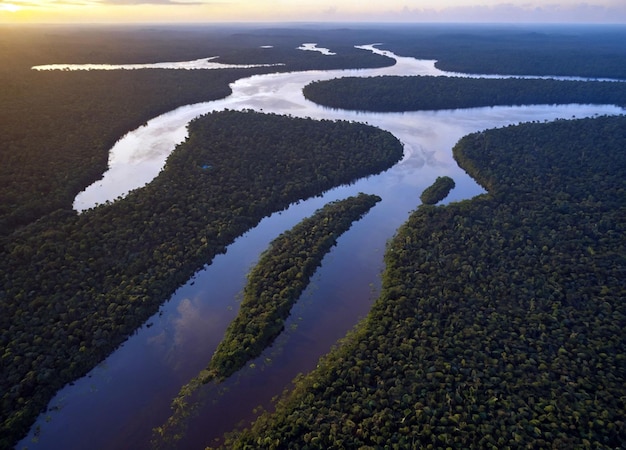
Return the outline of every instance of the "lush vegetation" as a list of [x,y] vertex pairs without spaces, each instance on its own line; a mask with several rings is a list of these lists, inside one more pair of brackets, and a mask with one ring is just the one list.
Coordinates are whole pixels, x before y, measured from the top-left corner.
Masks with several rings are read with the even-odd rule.
[[172,403],[173,413],[164,425],[155,429],[154,447],[169,448],[181,437],[187,424],[187,420],[195,411],[199,405],[190,401],[200,386],[213,380],[222,381],[233,374],[271,345],[284,328],[284,324],[294,303],[298,300],[325,255],[336,243],[336,239],[350,228],[353,222],[359,219],[371,209],[382,198],[361,193],[357,196],[330,203],[272,241],[248,276],[239,313],[229,326],[206,369],[184,386]]
[[561,81],[550,79],[525,79],[515,78],[499,79],[415,76],[411,77],[387,76],[383,77],[361,78],[353,77],[314,82],[304,87],[304,94],[310,100],[325,106],[344,109],[393,112],[398,111],[450,109],[504,105],[554,104],[585,103],[626,105],[626,83],[618,82],[601,82]]
[[[392,61],[351,47],[336,36],[329,41],[340,55],[326,58],[296,49],[302,42],[295,33],[251,32],[249,28],[191,27],[16,27],[4,26],[0,28],[0,83],[0,267],[0,351],[2,355],[0,447],[10,447],[25,431],[56,390],[98,363],[133,331],[195,270],[262,216],[299,198],[297,191],[314,195],[338,182],[348,182],[364,174],[388,167],[401,156],[401,145],[389,136],[383,138],[394,156],[374,169],[382,155],[372,157],[377,163],[342,175],[337,171],[359,166],[364,160],[346,161],[356,145],[364,155],[383,141],[371,145],[350,132],[337,150],[326,132],[314,132],[329,152],[339,151],[342,166],[327,167],[321,180],[313,169],[309,178],[300,182],[299,173],[283,174],[281,183],[271,187],[271,176],[263,181],[272,198],[261,197],[255,207],[245,202],[254,186],[238,179],[235,190],[216,189],[214,199],[206,192],[192,192],[203,180],[220,181],[180,168],[193,182],[175,196],[167,176],[175,171],[170,167],[150,189],[132,194],[130,201],[76,217],[71,208],[75,195],[100,177],[106,168],[109,149],[119,137],[153,117],[182,105],[224,97],[231,92],[228,84],[242,77],[269,71],[382,66]],[[226,63],[285,63],[282,67],[207,71],[155,70],[98,72],[36,72],[31,66],[56,63],[143,63],[197,59],[217,55]],[[242,133],[250,139],[232,144],[224,133],[225,152],[246,148],[252,158],[256,134]],[[281,145],[289,145],[291,154],[311,141],[287,138]],[[187,208],[195,208],[190,221],[181,226]],[[233,172],[245,163],[230,157]],[[291,162],[284,170],[309,170]],[[311,161],[311,167],[318,167],[322,149]],[[205,200],[214,210],[201,211]],[[228,164],[213,173],[228,173]],[[334,130],[344,135],[343,125]],[[371,130],[361,137],[367,140]]]
[[235,71],[181,71],[153,70],[148,71],[64,72],[27,72],[23,78],[12,80],[8,88],[0,89],[0,104],[3,105],[0,124],[0,235],[6,236],[16,229],[60,208],[71,209],[74,198],[84,187],[100,178],[106,169],[109,149],[120,136],[155,116],[185,104],[224,97],[231,92],[227,85],[243,74]]
[[457,161],[490,192],[473,200],[441,206],[419,206],[388,247],[382,293],[368,317],[341,346],[322,361],[313,373],[298,380],[293,392],[278,403],[276,413],[259,418],[252,429],[227,439],[225,448],[622,448],[626,440],[626,335],[626,291],[623,281],[626,268],[626,117],[602,118],[516,126],[474,134],[462,139],[454,151]]
[[308,284],[310,278],[321,263],[323,256],[335,245],[337,237],[349,229],[352,223],[360,218],[381,199],[374,195],[359,194],[359,196],[328,204],[311,217],[304,220],[291,230],[286,231],[271,243],[269,248],[262,256],[249,275],[239,313],[229,326],[223,339],[212,358],[208,368],[208,378],[224,379],[245,365],[247,361],[261,354],[273,341],[284,328],[284,322],[289,315],[291,308]]
[[[59,208],[69,209],[76,194],[99,177],[106,168],[108,151],[114,141],[150,118],[181,105],[223,97],[229,93],[228,83],[248,74],[284,70],[328,69],[383,66],[390,63],[389,59],[353,48],[354,43],[385,42],[384,46],[402,55],[439,60],[438,66],[445,70],[480,73],[544,74],[626,78],[625,31],[619,27],[589,28],[540,27],[513,30],[496,27],[454,27],[438,26],[344,29],[257,29],[249,27],[72,27],[16,27],[2,26],[0,36],[4,44],[0,49],[0,78],[3,86],[0,95],[0,237]],[[157,70],[134,72],[35,72],[30,69],[32,65],[60,63],[141,63],[198,59],[216,55],[226,63],[285,63],[284,67],[211,71],[179,71]],[[316,42],[338,53],[335,57],[295,50],[303,42]]]
[[7,441],[21,435],[57,389],[94,366],[148,318],[171,293],[238,236],[256,224],[264,216],[287,207],[291,202],[317,195],[330,188],[388,168],[402,157],[402,146],[391,134],[366,125],[327,121],[316,121],[248,112],[226,111],[209,115],[191,122],[189,138],[171,154],[163,171],[150,185],[132,193],[122,201],[98,207],[78,215],[73,212],[58,211],[13,233],[11,240],[4,245],[0,262],[0,341],[2,345],[2,437]]
[[441,177],[437,177],[434,183],[423,191],[420,198],[423,204],[432,205],[437,203],[446,198],[449,193],[455,186],[454,180],[452,178],[445,176]]

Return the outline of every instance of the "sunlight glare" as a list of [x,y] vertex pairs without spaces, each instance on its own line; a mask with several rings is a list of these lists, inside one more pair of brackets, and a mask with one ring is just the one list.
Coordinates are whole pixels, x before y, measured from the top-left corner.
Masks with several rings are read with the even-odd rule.
[[21,8],[17,5],[9,3],[5,3],[7,4],[0,4],[0,11],[15,12],[19,11]]

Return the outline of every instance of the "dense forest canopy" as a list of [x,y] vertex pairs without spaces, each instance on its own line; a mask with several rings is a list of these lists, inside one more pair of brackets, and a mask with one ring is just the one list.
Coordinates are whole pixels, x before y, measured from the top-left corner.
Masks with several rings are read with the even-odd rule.
[[391,134],[364,124],[300,119],[249,112],[225,111],[208,115],[191,122],[189,138],[171,154],[162,173],[145,188],[132,192],[122,201],[94,208],[79,215],[60,210],[13,233],[0,258],[0,338],[3,346],[2,409],[2,437],[8,441],[22,434],[57,389],[94,366],[155,312],[174,290],[237,237],[258,223],[264,216],[287,207],[290,203],[319,194],[333,187],[387,169],[402,157],[402,145]]
[[420,206],[398,232],[387,250],[382,292],[368,317],[340,348],[330,354],[313,373],[298,380],[293,392],[278,403],[276,414],[262,416],[251,429],[228,439],[224,448],[442,448],[619,448],[626,442],[624,387],[626,383],[626,292],[623,280],[626,267],[626,151],[626,118],[616,117],[515,126],[467,136],[454,149],[458,163],[491,192],[485,196],[445,206]]
[[575,76],[626,79],[626,49],[623,44],[626,38],[626,25],[594,26],[537,24],[514,27],[507,25],[454,24],[450,25],[433,24],[418,26],[408,25],[389,29],[387,35],[374,42],[384,42],[385,47],[403,56],[437,60],[436,66],[442,70],[478,74],[485,74]]
[[[440,60],[438,66],[445,70],[480,73],[526,74],[626,78],[626,51],[622,45],[626,36],[624,27],[579,27],[539,26],[514,30],[493,26],[379,26],[276,28],[243,26],[149,26],[139,27],[117,26],[51,26],[36,27],[0,27],[0,37],[4,44],[0,49],[1,66],[0,115],[0,236],[59,208],[68,209],[77,193],[100,176],[106,167],[108,149],[120,136],[158,114],[180,105],[219,98],[229,94],[228,83],[250,74],[271,71],[383,66],[393,62],[389,59],[353,48],[355,44],[379,42],[401,55]],[[284,67],[221,71],[166,71],[98,73],[39,73],[29,69],[35,65],[59,63],[107,63],[116,64],[190,60],[219,55],[219,61],[229,63],[285,63]],[[339,53],[332,57],[295,49],[304,42],[316,42]]]
[[416,76],[410,77],[385,76],[381,77],[363,78],[350,77],[314,82],[305,87],[304,94],[308,99],[324,106],[343,109],[388,112],[449,109],[507,105],[556,104],[615,104],[621,106],[626,106],[626,82],[566,81],[549,79],[541,80],[513,78],[503,79],[484,79],[473,78]]
[[438,177],[433,184],[424,190],[420,196],[420,200],[421,200],[423,204],[433,205],[445,199],[453,188],[455,187],[455,183],[453,179],[447,176]]
[[[401,144],[387,134],[364,126],[325,122],[318,124],[273,116],[226,112],[195,121],[188,141],[172,154],[163,173],[148,188],[136,191],[124,200],[77,216],[71,209],[74,196],[105,172],[109,148],[124,133],[177,106],[224,97],[230,92],[228,84],[241,77],[272,71],[384,66],[393,61],[352,47],[377,41],[398,54],[438,60],[440,69],[467,72],[626,78],[625,27],[584,28],[546,27],[523,28],[430,26],[414,27],[312,27],[295,29],[259,27],[0,27],[0,303],[1,405],[0,447],[10,447],[21,437],[57,389],[92,368],[141,324],[188,277],[263,216],[301,198],[387,168],[401,157]],[[385,293],[352,344],[327,359],[317,375],[297,387],[306,415],[281,412],[294,428],[287,432],[263,419],[253,433],[253,446],[290,436],[318,446],[325,439],[359,439],[377,447],[378,440],[416,432],[434,446],[448,442],[480,446],[508,441],[617,447],[624,442],[623,367],[623,235],[623,118],[555,124],[553,128],[519,128],[467,138],[457,155],[468,171],[492,191],[488,198],[444,208],[420,208],[394,241],[389,254]],[[35,72],[32,65],[59,63],[142,63],[199,59],[214,56],[227,63],[285,63],[282,67],[212,71]],[[504,149],[517,145],[512,161],[528,165],[528,181],[502,167],[492,170],[470,149],[498,149],[493,159],[509,158]],[[315,42],[338,53],[332,57],[295,49],[304,42]],[[338,404],[317,422],[309,422],[311,404],[326,408],[331,401]],[[524,424],[524,429],[501,433],[492,428],[497,419]],[[516,384],[520,370],[529,372],[528,387]],[[450,272],[475,284],[448,283]],[[472,246],[456,259],[461,237]],[[462,322],[479,310],[479,321],[472,325]],[[493,337],[486,354],[471,351],[485,348],[485,336]],[[344,387],[325,384],[331,379],[350,383]],[[567,158],[583,176],[572,176]],[[409,367],[397,366],[399,351]],[[467,349],[468,357],[459,359],[458,348]],[[566,159],[556,157],[551,149],[561,149]],[[258,159],[258,147],[271,153]],[[277,145],[287,157],[277,159]],[[554,233],[545,231],[558,220]],[[453,391],[439,389],[447,382]],[[462,221],[455,231],[448,225]],[[503,377],[514,389],[503,387]]]

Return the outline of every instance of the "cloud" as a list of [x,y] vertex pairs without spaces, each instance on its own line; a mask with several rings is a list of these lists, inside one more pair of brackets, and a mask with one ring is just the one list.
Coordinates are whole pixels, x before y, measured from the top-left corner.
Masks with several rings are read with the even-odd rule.
[[596,3],[578,3],[574,4],[562,3],[558,4],[554,3],[537,5],[527,4],[500,3],[492,6],[485,5],[461,6],[437,9],[427,8],[410,8],[405,6],[401,11],[388,11],[385,15],[386,20],[396,20],[426,22],[515,22],[519,23],[528,22],[559,23],[563,22],[574,23],[578,22],[593,23],[626,23],[626,4],[603,5]]
[[104,0],[99,3],[110,5],[140,5],[144,4],[159,5],[174,5],[179,6],[194,5],[198,5],[211,4],[210,2],[196,1],[188,1],[166,0]]
[[13,13],[18,11],[22,8],[14,4],[10,3],[0,3],[0,12],[6,11],[7,12]]

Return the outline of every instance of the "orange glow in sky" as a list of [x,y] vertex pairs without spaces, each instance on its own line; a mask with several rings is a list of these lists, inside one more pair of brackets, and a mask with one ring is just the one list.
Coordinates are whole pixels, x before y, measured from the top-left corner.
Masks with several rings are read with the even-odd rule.
[[523,22],[626,23],[626,0],[565,0],[546,2],[530,0],[387,0],[383,2],[368,0],[130,0],[0,0],[0,23],[100,23],[243,22],[316,22]]

